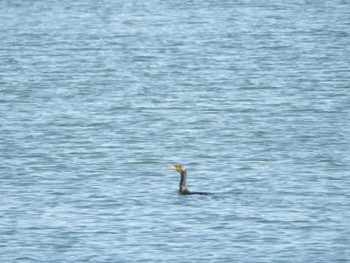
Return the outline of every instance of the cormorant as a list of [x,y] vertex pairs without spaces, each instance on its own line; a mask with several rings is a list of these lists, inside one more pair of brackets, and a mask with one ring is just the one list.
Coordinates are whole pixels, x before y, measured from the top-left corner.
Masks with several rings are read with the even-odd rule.
[[180,173],[181,177],[179,187],[179,192],[184,195],[190,195],[194,194],[203,195],[207,195],[210,193],[202,192],[193,192],[189,191],[189,190],[186,183],[187,175],[186,167],[182,165],[176,165],[173,164],[169,165],[169,167],[174,169],[178,172]]

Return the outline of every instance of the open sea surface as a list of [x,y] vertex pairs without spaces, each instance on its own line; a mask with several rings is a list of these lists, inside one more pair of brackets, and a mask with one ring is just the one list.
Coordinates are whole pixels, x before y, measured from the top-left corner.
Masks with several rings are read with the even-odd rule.
[[[2,0],[0,7],[0,262],[58,262],[292,262],[309,263],[350,262],[350,0],[277,0],[206,0],[163,1],[157,0],[105,0],[49,1]],[[217,194],[206,196],[183,196],[178,194],[179,174],[167,167],[170,162],[187,165],[189,189],[193,191],[209,191]]]

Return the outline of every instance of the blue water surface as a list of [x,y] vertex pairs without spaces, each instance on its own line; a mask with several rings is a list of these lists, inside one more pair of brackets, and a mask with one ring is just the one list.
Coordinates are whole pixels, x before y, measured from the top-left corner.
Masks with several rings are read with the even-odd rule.
[[[210,0],[206,1],[113,0],[85,1],[33,1],[0,1],[0,262],[221,262],[350,262],[350,1],[345,0],[321,1]],[[183,196],[178,194],[179,175],[168,167],[169,162],[187,165],[189,188],[194,191],[207,191],[217,193],[209,196]]]

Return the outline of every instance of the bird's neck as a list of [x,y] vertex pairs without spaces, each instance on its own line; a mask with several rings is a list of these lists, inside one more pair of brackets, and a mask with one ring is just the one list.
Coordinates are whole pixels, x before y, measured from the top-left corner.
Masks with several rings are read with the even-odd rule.
[[180,192],[184,194],[188,193],[189,191],[187,187],[186,181],[187,179],[187,175],[186,171],[183,171],[179,174],[181,174],[181,178],[179,188]]

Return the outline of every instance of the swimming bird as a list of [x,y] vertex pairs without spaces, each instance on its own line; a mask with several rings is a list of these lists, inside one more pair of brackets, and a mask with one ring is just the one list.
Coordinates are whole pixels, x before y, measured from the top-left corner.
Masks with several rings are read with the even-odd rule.
[[187,181],[187,171],[185,166],[181,165],[170,164],[169,167],[174,169],[178,172],[180,173],[181,177],[179,187],[179,193],[183,194],[184,195],[191,195],[195,194],[202,195],[207,195],[210,193],[202,192],[193,192],[189,191],[186,181]]

